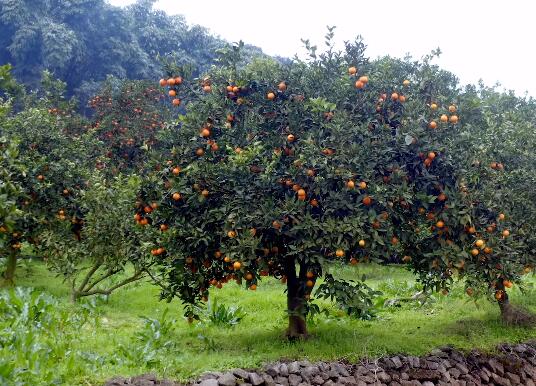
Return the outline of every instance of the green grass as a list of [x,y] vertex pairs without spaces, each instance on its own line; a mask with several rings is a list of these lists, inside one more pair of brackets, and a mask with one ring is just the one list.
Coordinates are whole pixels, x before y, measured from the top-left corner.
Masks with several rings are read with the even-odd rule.
[[[180,301],[168,303],[158,301],[158,289],[146,282],[135,283],[112,294],[108,301],[98,299],[95,314],[95,322],[85,325],[73,343],[73,349],[91,353],[102,359],[91,371],[81,371],[69,384],[96,385],[115,375],[130,376],[151,371],[163,376],[183,381],[209,370],[222,370],[235,367],[252,368],[260,366],[264,363],[284,358],[306,358],[313,360],[347,359],[354,360],[364,357],[373,357],[391,353],[423,354],[435,347],[450,344],[462,349],[479,348],[490,351],[497,343],[523,341],[536,336],[535,329],[505,327],[499,320],[498,306],[483,299],[476,305],[465,296],[461,285],[454,288],[449,296],[436,295],[423,307],[413,303],[405,303],[398,307],[379,310],[376,320],[364,321],[345,316],[333,303],[318,302],[329,310],[329,316],[318,316],[308,324],[312,338],[304,342],[290,343],[282,337],[286,326],[284,287],[276,280],[268,279],[261,282],[257,291],[248,291],[235,284],[227,284],[223,289],[211,291],[211,296],[217,298],[218,302],[241,306],[247,314],[239,324],[229,328],[212,326],[201,323],[191,325],[184,321]],[[118,347],[123,346],[127,352],[136,352],[136,345],[141,345],[135,336],[143,326],[142,316],[159,318],[168,308],[167,320],[177,319],[172,329],[165,338],[176,345],[163,351],[163,357],[152,367],[126,360]],[[369,285],[384,291],[386,297],[409,296],[415,292],[415,282],[412,274],[399,267],[370,265],[358,267],[335,266],[330,270],[338,276],[347,279],[365,274]],[[34,262],[19,271],[18,286],[30,286],[58,297],[64,306],[71,310],[82,306],[69,304],[67,285],[47,271],[42,263]],[[510,291],[512,302],[526,307],[536,313],[536,292],[533,288],[524,296],[515,288]],[[525,279],[528,287],[533,287],[536,281],[534,277]]]

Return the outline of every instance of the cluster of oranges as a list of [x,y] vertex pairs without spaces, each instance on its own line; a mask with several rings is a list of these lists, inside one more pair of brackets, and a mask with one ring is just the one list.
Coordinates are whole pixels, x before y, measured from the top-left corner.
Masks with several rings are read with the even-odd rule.
[[[448,112],[451,114],[450,117],[448,115],[444,113],[440,115],[439,121],[444,124],[446,123],[457,124],[459,120],[459,117],[455,114],[457,110],[456,106],[451,104],[448,108]],[[428,127],[432,129],[437,129],[438,125],[436,120],[433,120],[429,122]],[[437,103],[431,103],[429,108],[433,111],[437,111],[438,107]]]
[[181,104],[181,100],[177,96],[178,86],[182,84],[183,80],[181,76],[176,76],[178,77],[172,77],[167,79],[167,80],[163,78],[159,81],[160,86],[165,87],[169,87],[168,94],[172,98],[172,103],[174,106],[178,106]]

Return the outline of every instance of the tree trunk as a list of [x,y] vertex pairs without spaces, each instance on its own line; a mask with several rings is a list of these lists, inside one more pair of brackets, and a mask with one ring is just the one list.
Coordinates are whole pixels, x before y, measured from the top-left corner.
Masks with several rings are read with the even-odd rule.
[[15,251],[10,251],[10,252],[7,258],[6,268],[2,275],[3,277],[3,281],[2,286],[3,286],[7,287],[14,286],[15,280],[15,274],[17,263],[17,252]]
[[513,306],[510,302],[507,294],[503,286],[501,285],[501,290],[503,291],[503,295],[498,302],[503,322],[508,325],[519,326],[534,326],[536,323],[536,315],[531,314],[530,312],[519,307]]
[[297,277],[295,263],[293,259],[290,259],[286,262],[285,271],[287,278],[287,310],[289,317],[289,323],[287,333],[287,337],[291,340],[293,340],[307,337],[305,289],[305,283],[301,277]]

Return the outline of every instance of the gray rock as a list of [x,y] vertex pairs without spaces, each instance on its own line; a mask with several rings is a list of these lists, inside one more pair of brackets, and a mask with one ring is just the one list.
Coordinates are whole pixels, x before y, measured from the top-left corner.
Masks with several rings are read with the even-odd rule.
[[234,377],[235,376],[242,379],[242,380],[247,381],[249,380],[249,373],[246,371],[242,369],[234,369],[230,371],[233,373]]
[[330,378],[335,380],[339,378],[339,374],[337,370],[333,369],[331,369],[326,373],[329,377]]
[[315,375],[312,380],[312,384],[319,385],[325,384],[324,383],[324,379],[319,375]]
[[356,376],[359,375],[365,375],[369,373],[369,370],[364,366],[358,366],[355,370],[354,372]]
[[119,386],[128,385],[128,383],[127,379],[121,377],[117,377],[109,380],[103,385],[106,386]]
[[452,378],[457,379],[460,377],[461,373],[461,371],[456,367],[454,367],[450,369],[449,368],[449,372],[452,377]]
[[356,385],[356,381],[354,377],[349,376],[347,377],[340,377],[338,383],[344,385]]
[[282,363],[279,367],[279,374],[284,377],[287,377],[289,375],[288,366],[284,363]]
[[400,379],[403,380],[408,380],[410,379],[409,375],[405,372],[403,372],[402,374],[401,372]]
[[215,379],[205,379],[207,380],[203,380],[200,384],[200,386],[218,386],[218,381]]
[[253,386],[258,386],[264,383],[264,380],[262,376],[257,373],[249,373],[249,377],[248,377],[250,381]]
[[336,363],[332,365],[331,368],[336,370],[339,374],[341,376],[346,377],[350,376],[349,372],[347,371],[346,367],[339,363]]
[[307,380],[312,378],[319,373],[319,370],[317,366],[307,366],[309,367],[305,367],[301,372],[302,377]]
[[199,381],[203,381],[209,379],[216,379],[224,373],[218,372],[206,372],[200,376]]
[[525,386],[535,386],[534,380],[533,382],[531,379],[528,379],[524,382],[526,382]]
[[481,370],[478,374],[481,379],[485,382],[488,383],[489,381],[489,377],[485,371]]
[[436,356],[442,358],[448,358],[449,354],[440,349],[435,349],[430,352],[430,355]]
[[423,383],[422,381],[422,386],[435,386],[434,383],[433,383],[429,381],[424,381]]
[[465,364],[458,362],[457,364],[456,362],[456,367],[459,371],[460,369],[461,374],[468,374],[469,372],[468,368],[465,365]]
[[284,386],[289,386],[289,381],[287,377],[277,376],[274,379],[274,383],[275,381],[277,385],[278,384]]
[[290,362],[287,367],[288,367],[288,372],[292,374],[296,374],[300,372],[300,367],[299,363],[295,361],[296,362]]
[[439,364],[436,362],[432,361],[428,361],[424,364],[423,368],[424,367],[431,370],[438,370],[439,368]]
[[367,383],[361,380],[357,380],[357,381],[356,385],[359,386],[367,386]]
[[280,367],[279,364],[273,364],[275,365],[270,365],[270,366],[265,369],[267,370],[265,370],[267,374],[273,377],[277,377],[280,373],[279,368]]
[[493,379],[494,383],[500,386],[512,386],[511,382],[507,379],[500,376],[494,373],[492,373],[491,378]]
[[493,371],[494,372],[499,374],[497,375],[503,375],[504,373],[504,369],[503,365],[494,358],[491,358],[488,362],[488,364]]
[[395,356],[390,358],[394,365],[394,369],[395,368],[397,369],[402,367],[404,365],[398,356]]
[[222,386],[235,386],[236,384],[236,377],[231,373],[225,373],[219,377],[218,380],[218,384]]
[[387,383],[391,381],[391,376],[388,374],[384,372],[380,372],[376,374],[377,379],[381,382],[383,383]]
[[273,377],[268,374],[264,373],[266,374],[262,374],[263,379],[266,386],[275,386],[275,381],[274,383]]
[[302,381],[302,377],[298,375],[294,374],[290,374],[288,377],[288,379],[290,386],[296,386]]

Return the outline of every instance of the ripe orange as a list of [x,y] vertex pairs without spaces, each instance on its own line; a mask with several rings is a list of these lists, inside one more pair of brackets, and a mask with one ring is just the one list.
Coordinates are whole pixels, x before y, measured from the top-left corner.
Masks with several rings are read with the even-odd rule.
[[230,238],[235,238],[236,236],[236,232],[232,230],[231,230],[227,232],[227,236]]
[[249,286],[249,289],[253,291],[255,291],[257,289],[257,285],[255,284],[253,284]]
[[474,247],[471,251],[471,253],[473,256],[477,256],[479,254],[479,250],[475,248]]
[[356,258],[352,257],[350,260],[350,264],[354,265],[358,264],[358,260]]
[[403,81],[403,86],[407,86],[406,87],[410,85],[410,81],[406,79],[406,80]]
[[241,267],[242,266],[240,262],[239,261],[235,261],[233,264],[234,271],[235,270],[239,270]]
[[500,301],[503,298],[504,292],[505,291],[499,290],[495,293],[495,296],[496,300]]
[[362,76],[359,78],[359,82],[360,81],[365,84],[369,83],[367,82],[369,81],[368,76]]
[[353,66],[351,66],[350,68],[349,66],[348,73],[351,75],[355,75],[357,72],[357,68]]
[[503,230],[502,234],[504,238],[505,237],[508,237],[510,235],[510,231],[508,230]]
[[476,228],[473,226],[472,226],[467,229],[468,233],[472,234],[476,233]]
[[399,97],[399,101],[402,103],[404,103],[406,101],[406,97],[404,95],[400,95]]
[[289,134],[287,137],[287,141],[290,142],[294,142],[295,138],[296,137],[292,134]]
[[38,175],[37,178],[39,181],[42,181],[46,178],[42,175]]
[[361,181],[359,184],[359,188],[362,189],[362,190],[367,188],[367,183],[365,181]]
[[344,250],[340,249],[337,249],[336,252],[336,256],[339,257],[343,257],[345,253]]
[[500,221],[501,220],[504,220],[505,218],[505,214],[501,213],[500,213],[498,217]]
[[209,193],[209,191],[205,189],[203,191],[202,189],[201,195],[205,197],[208,197]]
[[352,180],[348,180],[346,184],[348,189],[354,189],[355,185],[355,182]]
[[148,225],[148,219],[146,218],[142,218],[139,222],[139,224],[144,226],[147,225]]
[[172,104],[175,106],[179,106],[181,102],[182,101],[178,98],[176,98],[172,100]]
[[312,199],[310,202],[311,206],[316,207],[318,207],[318,201],[316,199]]
[[444,226],[444,222],[440,220],[440,221],[437,222],[436,225],[437,228],[443,228]]
[[493,251],[492,248],[488,247],[487,247],[484,248],[484,253],[487,254],[493,253],[491,252]]
[[433,110],[437,110],[438,107],[436,103],[432,103],[430,106],[431,109]]
[[172,173],[175,175],[179,175],[180,171],[181,173],[181,169],[180,167],[176,167],[172,169]]
[[513,284],[512,282],[508,280],[504,280],[503,283],[504,287],[508,288],[512,288]]
[[483,247],[485,243],[483,240],[479,239],[475,242],[475,245],[479,248]]
[[229,263],[231,260],[229,256],[225,256],[223,260],[224,260],[225,263]]
[[314,286],[314,282],[312,280],[308,280],[306,281],[306,285],[308,288],[312,288]]
[[437,123],[435,121],[431,121],[429,124],[429,128],[433,129],[437,128]]
[[307,271],[306,276],[308,279],[312,279],[314,277],[314,273],[311,271]]
[[458,122],[458,117],[456,115],[452,115],[449,119],[450,123],[455,124]]
[[365,84],[361,81],[359,80],[355,82],[355,86],[357,89],[361,89],[364,88]]
[[244,276],[247,281],[249,281],[253,279],[253,277],[252,273],[249,273],[249,272]]
[[276,228],[274,229],[279,230],[281,228],[281,224],[278,222],[280,221],[274,220],[272,224],[273,228]]
[[306,197],[306,193],[304,189],[299,189],[297,192],[298,198],[299,200],[304,201]]
[[370,206],[372,204],[372,200],[369,196],[365,196],[362,201],[362,203],[366,206]]
[[167,85],[167,81],[164,79],[160,79],[159,83],[161,87],[165,87]]
[[448,109],[450,113],[452,113],[456,112],[456,107],[454,105],[450,105]]
[[172,86],[175,84],[175,79],[173,78],[169,78],[167,81],[167,85]]
[[180,193],[176,192],[172,195],[173,200],[177,201],[181,199],[181,197]]
[[366,243],[365,240],[361,239],[358,243],[360,247],[365,247]]
[[273,92],[269,92],[267,95],[267,99],[270,100],[274,100],[275,98],[275,94]]
[[395,92],[393,92],[391,96],[391,99],[394,101],[398,100],[399,96],[399,94]]
[[198,148],[196,151],[196,155],[199,156],[203,156],[204,154],[204,149],[202,148]]
[[286,83],[283,81],[281,82],[280,82],[278,86],[278,90],[282,92],[286,91],[287,87]]
[[207,85],[203,86],[203,91],[206,93],[208,93],[212,91],[212,89],[210,85]]
[[182,84],[182,77],[180,76],[176,76],[174,80],[175,80],[175,84],[178,85]]
[[174,90],[170,90],[169,89],[168,94],[170,97],[175,97],[176,95],[176,91]]
[[444,123],[448,122],[448,116],[446,114],[442,114],[440,118],[440,121]]
[[427,158],[431,159],[431,160],[435,159],[436,155],[434,152],[429,152]]
[[405,255],[402,259],[404,263],[409,263],[411,260],[412,259],[411,256],[407,255]]
[[166,224],[161,224],[160,226],[160,230],[163,231],[163,232],[168,230],[168,225]]

